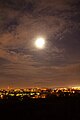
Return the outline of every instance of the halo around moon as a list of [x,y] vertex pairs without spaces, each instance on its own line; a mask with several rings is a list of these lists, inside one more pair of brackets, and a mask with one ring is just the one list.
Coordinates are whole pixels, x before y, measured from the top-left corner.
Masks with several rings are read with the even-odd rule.
[[40,49],[44,48],[45,43],[45,39],[41,37],[39,38],[37,38],[35,42],[36,47]]

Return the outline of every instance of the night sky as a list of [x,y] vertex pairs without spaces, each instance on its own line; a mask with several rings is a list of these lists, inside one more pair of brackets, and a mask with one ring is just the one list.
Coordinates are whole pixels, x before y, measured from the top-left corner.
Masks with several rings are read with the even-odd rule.
[[[0,0],[0,87],[22,87],[20,88],[27,87],[55,87],[80,86],[80,0]],[[34,42],[37,37],[44,37],[46,42],[45,46],[43,49],[39,49],[35,47]]]

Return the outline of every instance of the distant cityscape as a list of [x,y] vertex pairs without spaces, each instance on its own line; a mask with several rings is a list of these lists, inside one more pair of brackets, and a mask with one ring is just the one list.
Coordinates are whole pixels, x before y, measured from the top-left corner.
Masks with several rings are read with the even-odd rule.
[[23,100],[25,98],[31,98],[35,99],[42,98],[46,98],[52,96],[61,97],[72,96],[76,96],[80,94],[80,87],[74,87],[70,88],[55,88],[51,89],[47,88],[33,88],[19,89],[10,89],[12,88],[4,89],[0,89],[0,99],[7,99],[11,97],[15,97],[21,99],[19,100]]

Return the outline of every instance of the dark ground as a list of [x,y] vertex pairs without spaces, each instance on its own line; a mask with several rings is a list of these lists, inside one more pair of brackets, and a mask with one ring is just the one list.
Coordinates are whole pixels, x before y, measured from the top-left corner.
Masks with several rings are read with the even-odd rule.
[[54,96],[44,99],[37,99],[25,98],[21,101],[17,98],[12,98],[1,100],[0,101],[0,119],[2,116],[2,120],[6,119],[5,118],[9,120],[9,119],[11,120],[12,119],[16,120],[20,119],[25,120],[31,120],[29,119],[36,120],[63,120],[61,119],[68,120],[79,120],[80,118],[80,96],[70,97],[55,97]]

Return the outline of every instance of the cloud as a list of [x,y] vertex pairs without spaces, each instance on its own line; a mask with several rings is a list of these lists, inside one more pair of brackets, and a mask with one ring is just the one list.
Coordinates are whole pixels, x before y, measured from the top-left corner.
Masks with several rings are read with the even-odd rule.
[[[68,1],[70,0],[42,0],[38,1],[34,0],[5,0],[0,0],[0,63],[2,66],[0,69],[0,81],[1,79],[5,80],[8,79],[13,81],[13,79],[21,80],[20,84],[21,86],[22,80],[23,80],[26,85],[34,85],[48,85],[48,83],[50,87],[53,82],[55,85],[64,84],[71,84],[71,82],[76,83],[75,81],[77,78],[77,83],[79,83],[80,75],[79,76],[80,68],[79,70],[80,64],[79,66],[80,60],[80,34],[79,36],[80,30],[80,7],[79,0],[75,1],[75,0]],[[35,39],[39,36],[43,36],[46,40],[46,44],[45,49],[41,50],[36,49],[34,43]],[[18,85],[17,81],[15,84]],[[66,82],[67,80],[67,83],[63,83]],[[27,80],[26,82],[24,81]]]
[[0,57],[0,66],[4,64],[9,64],[10,62],[10,61],[4,58]]

